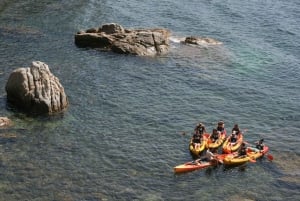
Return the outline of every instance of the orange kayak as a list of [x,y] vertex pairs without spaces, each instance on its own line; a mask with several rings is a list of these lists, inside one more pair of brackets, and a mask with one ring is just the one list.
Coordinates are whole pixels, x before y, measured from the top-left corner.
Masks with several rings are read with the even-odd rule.
[[[185,164],[178,165],[174,167],[174,172],[177,173],[182,173],[189,172],[205,168],[211,166],[215,166],[219,163],[216,161],[200,161],[200,163],[195,161],[190,161],[192,162],[183,163]],[[228,155],[226,154],[220,154],[217,156],[218,162],[219,160],[222,164],[223,163],[223,159]]]
[[194,171],[200,169],[207,168],[205,167],[213,166],[217,164],[216,162],[210,162],[212,161],[206,162],[207,161],[202,161],[199,163],[198,163],[194,161],[190,162],[188,162],[174,167],[174,172],[177,173],[182,173]]

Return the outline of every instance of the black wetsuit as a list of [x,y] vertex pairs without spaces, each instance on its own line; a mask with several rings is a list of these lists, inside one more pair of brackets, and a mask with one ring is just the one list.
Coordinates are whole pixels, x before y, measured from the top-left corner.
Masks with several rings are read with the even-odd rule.
[[224,128],[223,127],[219,127],[218,125],[217,130],[218,132],[219,130],[222,134],[224,132]]
[[230,140],[231,143],[235,143],[237,140],[237,135],[236,134],[232,134]]
[[242,147],[239,151],[239,156],[243,156],[247,155],[246,147]]
[[257,149],[262,150],[263,150],[264,146],[263,144],[257,144],[256,147]]
[[197,129],[200,134],[204,134],[205,130],[205,127],[201,126],[197,128]]
[[194,134],[193,137],[193,143],[201,143],[201,135],[199,134]]

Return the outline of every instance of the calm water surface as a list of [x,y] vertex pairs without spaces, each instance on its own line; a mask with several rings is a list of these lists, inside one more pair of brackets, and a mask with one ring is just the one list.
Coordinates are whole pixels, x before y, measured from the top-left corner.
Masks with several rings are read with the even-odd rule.
[[[0,100],[0,116],[7,116],[15,122],[12,128],[0,131],[0,201],[27,200],[60,200],[64,201],[126,200],[298,200],[300,195],[299,149],[300,115],[300,56],[299,2],[295,0],[281,1],[256,1],[244,2],[232,0],[190,1],[186,3],[176,0],[153,1],[149,2],[133,0],[127,1],[42,1],[28,0],[24,1],[2,0],[0,4],[0,86],[2,86]],[[231,130],[233,124],[238,123],[242,129],[246,129],[245,138],[250,144],[263,137],[274,158],[273,162],[263,159],[242,167],[226,169],[222,166],[175,176],[172,167],[193,159],[188,151],[188,143],[195,124],[201,120],[210,132],[220,119],[224,120],[227,130]],[[221,46],[188,47],[173,41],[170,55],[155,58],[127,56],[89,49],[79,49],[74,44],[74,35],[78,30],[91,28],[114,21],[127,28],[144,28],[163,27],[171,30],[174,39],[192,35],[210,37],[223,42]],[[70,106],[64,114],[51,117],[32,118],[7,108],[5,86],[10,73],[18,67],[29,66],[33,60],[40,60],[48,64],[53,74],[59,78],[69,98]],[[13,134],[17,138],[8,138]]]

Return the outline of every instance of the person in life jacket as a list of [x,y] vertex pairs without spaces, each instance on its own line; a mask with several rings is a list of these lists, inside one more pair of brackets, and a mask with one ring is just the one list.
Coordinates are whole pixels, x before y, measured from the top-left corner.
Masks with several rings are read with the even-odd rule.
[[203,161],[208,162],[212,161],[213,162],[217,162],[217,155],[213,153],[213,150],[208,149],[207,151],[206,149],[205,155],[196,160],[197,163],[201,163]]
[[192,142],[195,149],[196,149],[201,146],[201,145],[203,138],[202,134],[200,134],[198,130],[195,130],[195,131],[192,137]]
[[203,123],[199,123],[199,125],[198,123],[195,129],[195,131],[198,131],[200,135],[204,135],[202,134],[206,133],[206,129],[204,124]]
[[264,142],[263,144],[264,140],[265,139],[261,139],[257,142],[256,143],[256,148],[260,150],[263,150],[264,148]]
[[239,124],[235,124],[233,128],[232,129],[232,133],[235,131],[236,134],[239,135],[241,133],[238,125]]
[[214,142],[218,140],[219,138],[219,133],[217,129],[213,129],[212,134],[210,136],[211,141]]
[[235,124],[233,128],[232,129],[232,133],[230,138],[230,142],[233,143],[237,142],[237,140],[240,134],[240,130],[238,124]]
[[245,143],[243,142],[241,145],[241,146],[238,151],[238,157],[242,157],[247,156],[247,148]]
[[225,131],[225,123],[223,121],[219,121],[217,125],[217,131],[218,131],[222,133]]
[[236,131],[233,131],[230,137],[230,143],[236,143],[238,138],[238,134],[237,136]]

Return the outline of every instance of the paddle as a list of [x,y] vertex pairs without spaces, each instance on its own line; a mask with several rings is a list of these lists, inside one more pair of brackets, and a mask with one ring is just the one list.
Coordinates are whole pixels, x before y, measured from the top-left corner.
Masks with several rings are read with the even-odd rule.
[[267,158],[271,161],[275,158],[270,154],[265,154]]

